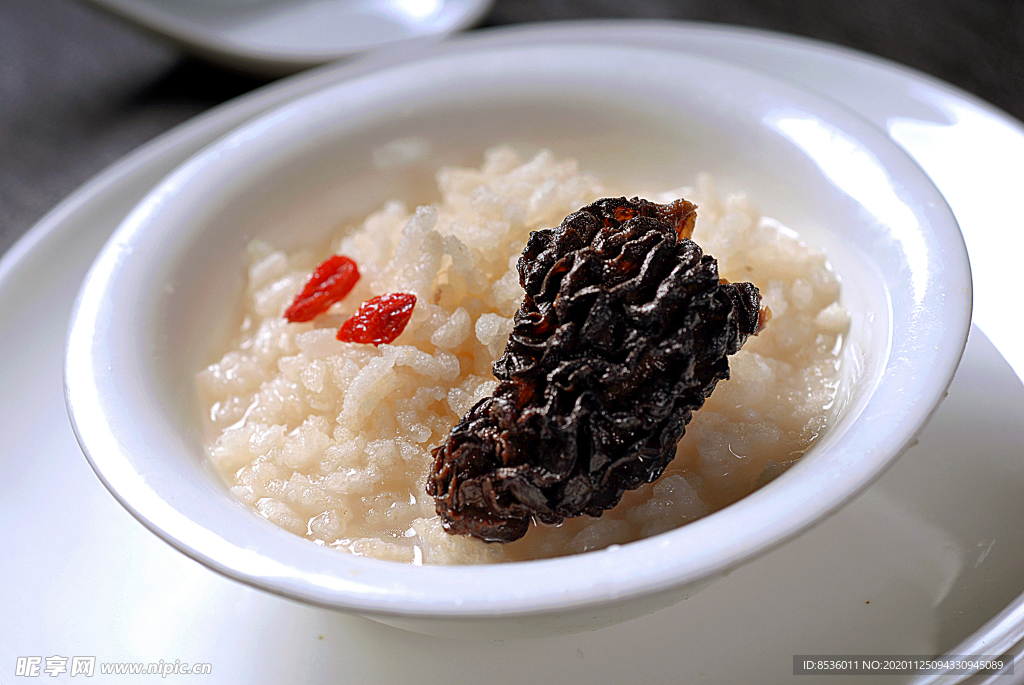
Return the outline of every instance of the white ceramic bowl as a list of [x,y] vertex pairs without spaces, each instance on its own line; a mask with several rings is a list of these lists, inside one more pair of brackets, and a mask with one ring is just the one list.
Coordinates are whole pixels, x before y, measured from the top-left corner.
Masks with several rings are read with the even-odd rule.
[[[71,321],[66,371],[67,403],[80,443],[104,484],[141,522],[187,555],[238,581],[311,604],[357,612],[394,625],[448,636],[511,637],[592,629],[654,611],[686,597],[820,521],[872,482],[911,444],[944,394],[963,350],[970,320],[971,284],[966,252],[954,218],[924,174],[878,130],[834,104],[789,85],[705,59],[633,46],[531,44],[501,47],[479,38],[431,49],[417,57],[359,75],[261,116],[200,153],[159,184],[123,223],[100,254],[85,281]],[[723,190],[745,189],[761,209],[825,248],[844,283],[843,302],[855,319],[846,346],[849,394],[841,417],[799,464],[748,498],[690,525],[628,545],[564,558],[481,567],[416,567],[350,556],[281,531],[232,498],[203,454],[195,374],[223,350],[242,294],[245,244],[258,235],[287,250],[322,243],[340,224],[359,219],[391,197],[424,201],[435,168],[444,163],[479,163],[485,147],[511,142],[526,151],[545,146],[614,182],[673,187],[709,170]],[[400,167],[375,168],[373,150],[411,135],[430,142],[427,157]]]

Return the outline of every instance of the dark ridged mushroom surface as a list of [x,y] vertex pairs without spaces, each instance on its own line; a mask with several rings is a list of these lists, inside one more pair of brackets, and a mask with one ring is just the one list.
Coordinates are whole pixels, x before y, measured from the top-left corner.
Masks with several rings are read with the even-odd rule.
[[503,356],[493,365],[499,384],[493,396],[478,402],[433,452],[434,461],[428,488],[447,532],[505,543],[523,537],[533,519],[552,525],[581,514],[596,516],[617,504],[625,491],[658,478],[673,457],[691,415],[729,373],[728,359],[759,326],[760,295],[752,284],[720,282],[716,261],[691,240],[697,208],[683,199],[664,206],[640,199],[602,199],[568,216],[559,227],[533,232],[517,265],[525,295]]

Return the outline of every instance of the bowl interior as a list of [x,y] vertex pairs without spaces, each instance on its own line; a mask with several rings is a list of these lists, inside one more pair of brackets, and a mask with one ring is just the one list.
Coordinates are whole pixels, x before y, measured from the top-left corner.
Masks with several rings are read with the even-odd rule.
[[[705,578],[770,549],[837,508],[881,473],[921,427],[951,378],[969,327],[970,284],[965,252],[953,218],[923,173],[882,134],[849,113],[813,95],[749,72],[690,56],[640,48],[540,45],[515,48],[439,48],[413,61],[349,80],[284,106],[243,127],[193,158],[156,188],[116,232],[90,272],[73,316],[67,366],[68,402],[80,440],[103,481],[138,518],[182,550],[230,576],[309,602],[381,613],[468,614],[541,611],[629,596]],[[621,549],[492,568],[416,568],[353,557],[313,545],[267,523],[231,497],[205,458],[194,374],[219,356],[239,321],[247,242],[257,236],[287,250],[324,245],[329,236],[396,197],[411,205],[437,199],[432,176],[444,164],[479,165],[485,148],[506,142],[527,154],[544,146],[601,176],[607,186],[631,193],[692,184],[698,172],[711,172],[722,194],[744,190],[761,210],[825,249],[843,281],[842,303],[854,316],[844,351],[848,376],[842,410],[830,431],[795,468],[753,495],[704,520]]]

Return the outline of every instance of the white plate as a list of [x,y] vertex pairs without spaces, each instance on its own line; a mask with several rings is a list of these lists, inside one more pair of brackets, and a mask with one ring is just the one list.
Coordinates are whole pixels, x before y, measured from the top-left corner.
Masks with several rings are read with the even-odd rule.
[[471,26],[480,20],[492,4],[492,0],[90,0],[95,4],[139,25],[168,37],[193,52],[212,61],[250,72],[276,77],[333,61],[361,52],[408,41],[439,40],[448,34]]
[[[1024,129],[1011,118],[947,86],[891,64],[828,46],[756,32],[685,25],[628,23],[593,27],[567,25],[496,32],[471,41],[601,40],[608,34],[731,60],[814,86],[866,114],[917,158],[947,196],[961,223],[975,268],[976,326],[949,396],[920,442],[881,481],[822,526],[740,570],[687,602],[630,623],[583,635],[498,644],[451,641],[405,633],[353,617],[299,605],[229,582],[172,550],[131,519],[91,474],[68,426],[60,391],[65,321],[78,283],[105,238],[146,190],[182,160],[240,122],[291,97],[373,66],[372,62],[320,70],[229,104],[170,132],[111,167],[56,208],[0,261],[0,436],[4,477],[0,484],[5,562],[0,568],[1,669],[13,669],[17,656],[96,656],[98,662],[210,662],[219,682],[400,682],[416,677],[430,683],[486,678],[493,682],[631,682],[639,672],[649,682],[789,682],[795,654],[933,654],[952,650],[994,653],[1009,649],[1024,633],[1018,596],[1024,589],[1024,497],[1024,389],[1012,370],[1022,371],[1020,348],[991,313],[1014,271],[1005,267],[1014,238],[992,233],[1015,216],[1012,197],[986,188],[1024,183],[1024,170],[1000,168],[998,161],[1024,148]],[[997,680],[1000,685],[1023,681],[1019,675]],[[979,193],[968,199],[960,190],[973,188]]]

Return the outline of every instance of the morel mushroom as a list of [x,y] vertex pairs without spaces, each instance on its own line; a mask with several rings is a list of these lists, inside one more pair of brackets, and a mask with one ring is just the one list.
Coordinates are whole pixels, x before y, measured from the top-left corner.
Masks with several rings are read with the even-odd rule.
[[672,459],[691,415],[729,373],[728,359],[761,324],[760,294],[751,283],[728,283],[719,279],[717,261],[691,240],[697,208],[683,199],[664,206],[640,199],[602,199],[568,216],[558,228],[533,231],[517,266],[525,296],[503,355],[492,368],[500,383],[493,396],[478,402],[433,452],[434,461],[428,487],[447,533],[472,535],[486,541],[509,542],[524,536],[532,519],[551,525],[581,514],[596,516],[617,504],[625,491],[657,479]]

